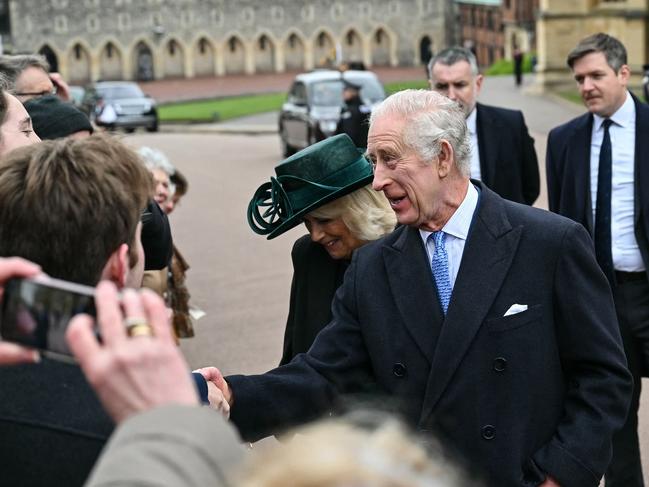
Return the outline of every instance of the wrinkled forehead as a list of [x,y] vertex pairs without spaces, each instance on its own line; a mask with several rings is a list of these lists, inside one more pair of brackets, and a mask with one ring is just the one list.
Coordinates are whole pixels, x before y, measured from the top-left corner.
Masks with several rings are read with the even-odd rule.
[[39,67],[34,66],[30,66],[23,70],[16,80],[16,92],[33,92],[52,91],[53,85],[48,73]]

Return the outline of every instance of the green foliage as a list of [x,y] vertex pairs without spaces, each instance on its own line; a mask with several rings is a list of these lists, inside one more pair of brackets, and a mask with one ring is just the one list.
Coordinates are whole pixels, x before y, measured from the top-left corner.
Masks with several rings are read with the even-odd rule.
[[385,85],[385,91],[388,96],[398,91],[401,91],[407,89],[424,89],[428,88],[428,82],[425,78],[425,73],[422,68],[422,80],[397,82],[389,83]]
[[[490,67],[485,70],[485,74],[490,76],[499,75],[513,75],[514,71],[514,65],[512,60],[501,59],[492,64]],[[532,72],[532,58],[535,53],[528,53],[524,55],[523,62],[523,72],[528,73]]]

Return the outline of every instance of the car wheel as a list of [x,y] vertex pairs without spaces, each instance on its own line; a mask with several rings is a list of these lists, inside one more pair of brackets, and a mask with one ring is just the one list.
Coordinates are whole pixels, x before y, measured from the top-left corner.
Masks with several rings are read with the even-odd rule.
[[284,127],[282,127],[280,131],[280,137],[281,151],[284,158],[289,157],[297,152],[295,148],[288,144],[286,140],[287,138]]
[[133,133],[135,132],[135,128],[131,127],[127,127],[129,128],[125,128],[125,132],[128,133]]
[[149,132],[158,132],[159,128],[159,126],[158,119],[156,119],[153,125],[147,127],[146,130]]

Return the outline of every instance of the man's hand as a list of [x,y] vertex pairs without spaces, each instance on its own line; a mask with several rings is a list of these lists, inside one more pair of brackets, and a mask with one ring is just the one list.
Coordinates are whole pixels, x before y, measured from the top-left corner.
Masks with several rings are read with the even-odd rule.
[[56,94],[61,100],[66,101],[71,101],[70,89],[68,84],[58,72],[50,72],[49,75],[51,81],[56,88]]
[[215,367],[205,367],[193,371],[200,373],[208,383],[208,392],[210,384],[211,384],[220,390],[228,405],[231,407],[233,402],[232,392],[219,369]]
[[207,382],[209,407],[219,412],[223,415],[225,419],[229,419],[230,411],[230,406],[223,394],[221,390],[215,386],[212,382]]
[[[116,288],[112,283],[102,282],[97,286],[95,297],[98,325],[102,340],[101,345],[93,332],[93,319],[87,315],[79,315],[71,321],[66,337],[70,348],[80,364],[83,371],[108,413],[118,423],[135,414],[168,404],[199,405],[199,399],[187,365],[173,339],[164,303],[161,298],[150,291],[124,290],[122,297],[123,314],[121,309]],[[132,337],[128,336],[124,318],[143,323],[138,325],[140,331],[145,332],[148,324],[153,329],[152,337],[143,332]]]
[[[18,277],[26,278],[33,277],[41,273],[40,267],[33,263],[20,258],[0,258],[0,296],[2,295],[4,283],[11,278]],[[15,344],[6,342],[0,342],[0,365],[4,365],[24,363],[31,363],[40,361],[38,351]]]

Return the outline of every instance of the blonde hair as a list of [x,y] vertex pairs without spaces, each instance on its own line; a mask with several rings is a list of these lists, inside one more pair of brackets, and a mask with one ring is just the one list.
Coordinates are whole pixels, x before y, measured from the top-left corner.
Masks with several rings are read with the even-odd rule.
[[363,241],[373,241],[391,232],[396,226],[396,217],[383,193],[373,190],[369,184],[310,212],[310,216],[323,219],[333,219],[340,218],[354,236]]
[[365,487],[459,487],[466,484],[461,482],[459,471],[440,455],[433,456],[396,420],[388,419],[372,429],[340,419],[322,421],[295,431],[295,436],[290,442],[254,451],[240,472],[238,486],[243,487],[338,487],[346,486]]

